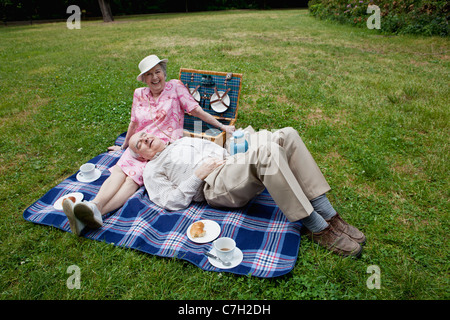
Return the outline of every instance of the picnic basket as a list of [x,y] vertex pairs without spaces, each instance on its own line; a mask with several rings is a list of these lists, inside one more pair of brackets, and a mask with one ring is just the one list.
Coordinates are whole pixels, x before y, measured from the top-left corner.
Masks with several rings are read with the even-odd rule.
[[[225,125],[234,125],[236,121],[242,81],[242,74],[237,73],[209,71],[181,68],[179,78],[192,94],[204,111],[210,114]],[[184,122],[184,136],[187,136],[207,139],[221,146],[224,146],[226,137],[224,132],[204,122],[188,113],[185,113]]]

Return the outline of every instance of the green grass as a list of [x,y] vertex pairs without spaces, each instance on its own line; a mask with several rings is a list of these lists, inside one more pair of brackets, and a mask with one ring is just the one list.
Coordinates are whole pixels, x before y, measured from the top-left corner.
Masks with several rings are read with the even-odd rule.
[[[280,10],[276,11],[236,11],[153,15],[107,24],[99,22],[82,22],[80,30],[68,30],[65,23],[0,28],[0,177],[0,299],[449,299],[448,241],[449,225],[449,38],[381,35],[374,30],[358,29],[313,19],[305,10]],[[238,120],[238,127],[251,125],[256,129],[274,129],[291,126],[298,130],[332,186],[329,197],[336,208],[347,220],[364,231],[368,239],[361,259],[342,259],[302,238],[297,264],[291,273],[280,278],[266,279],[203,271],[184,260],[163,258],[78,237],[54,228],[25,222],[22,212],[46,192],[77,170],[80,165],[102,152],[127,128],[133,92],[139,84],[136,80],[138,62],[151,52],[169,58],[168,78],[177,78],[180,67],[244,73]],[[75,264],[81,269],[81,289],[68,290],[66,268]],[[367,289],[367,267],[378,265],[381,271],[381,289]]]

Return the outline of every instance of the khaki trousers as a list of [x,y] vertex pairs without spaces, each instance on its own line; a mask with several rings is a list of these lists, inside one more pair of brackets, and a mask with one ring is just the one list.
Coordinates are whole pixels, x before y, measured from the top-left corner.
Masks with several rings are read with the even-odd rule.
[[266,188],[289,221],[297,221],[310,215],[313,210],[310,200],[329,191],[330,187],[296,130],[292,128],[285,128],[275,132],[261,131],[251,135],[249,150],[245,153],[239,153],[228,158],[225,164],[215,169],[205,180],[204,193],[206,201],[213,207],[227,207],[231,208],[242,207]]

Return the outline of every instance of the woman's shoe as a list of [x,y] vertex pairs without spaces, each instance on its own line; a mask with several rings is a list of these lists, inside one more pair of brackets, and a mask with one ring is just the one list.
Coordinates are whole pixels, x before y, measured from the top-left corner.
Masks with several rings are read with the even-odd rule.
[[74,202],[73,202],[69,199],[64,199],[62,203],[63,210],[68,219],[70,228],[72,233],[77,235],[79,236],[86,225],[78,219],[74,214]]
[[97,207],[93,202],[83,201],[83,202],[76,204],[73,209],[75,217],[79,219],[82,222],[88,227],[92,229],[96,229],[101,227],[103,223],[101,214]]

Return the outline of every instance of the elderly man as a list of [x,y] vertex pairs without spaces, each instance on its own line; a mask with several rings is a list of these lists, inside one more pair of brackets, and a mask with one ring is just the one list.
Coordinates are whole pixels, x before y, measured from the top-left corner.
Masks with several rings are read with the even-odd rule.
[[300,220],[307,229],[307,235],[315,242],[338,254],[345,256],[360,256],[365,239],[364,234],[344,221],[331,205],[325,194],[330,188],[314,160],[296,131],[292,128],[285,128],[275,132],[261,131],[252,136],[250,147],[247,152],[230,156],[225,149],[207,140],[186,137],[169,144],[154,136],[143,132],[137,133],[130,138],[130,149],[138,156],[149,161],[144,170],[144,183],[150,199],[159,206],[169,210],[178,210],[186,208],[193,201],[207,201],[212,207],[227,207],[232,208],[241,207],[266,188],[289,221]]

